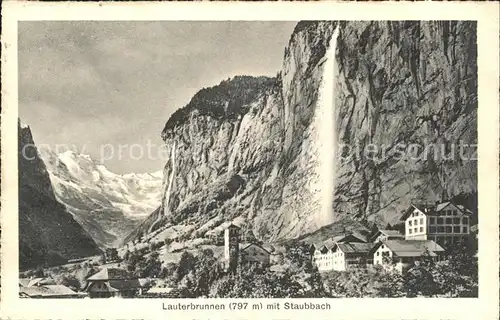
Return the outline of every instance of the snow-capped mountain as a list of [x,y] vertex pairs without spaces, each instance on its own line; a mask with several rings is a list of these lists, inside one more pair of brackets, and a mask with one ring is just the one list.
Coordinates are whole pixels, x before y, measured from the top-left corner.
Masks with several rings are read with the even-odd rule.
[[45,164],[39,156],[30,128],[19,123],[18,131],[19,205],[19,265],[21,269],[31,268],[43,265],[52,265],[64,262],[69,259],[91,256],[101,253],[96,243],[62,204],[57,201]]
[[47,167],[54,192],[58,200],[65,205],[74,217],[101,247],[118,246],[122,239],[126,235],[145,219],[160,204],[162,185],[162,172],[146,173],[133,173],[120,175],[109,171],[105,166],[97,163],[89,156],[69,151],[57,154],[46,148],[41,148],[39,152]]

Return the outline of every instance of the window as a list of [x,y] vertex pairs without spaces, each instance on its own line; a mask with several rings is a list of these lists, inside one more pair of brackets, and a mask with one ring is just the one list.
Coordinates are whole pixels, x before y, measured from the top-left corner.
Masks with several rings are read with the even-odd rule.
[[432,217],[430,219],[430,224],[435,224],[435,219],[436,218]]
[[453,223],[456,224],[460,224],[460,218],[453,218]]
[[450,226],[446,226],[446,233],[452,233],[452,227]]
[[420,227],[420,232],[423,232],[423,227]]
[[412,234],[412,229],[407,230],[409,231],[409,234]]
[[453,216],[457,216],[458,214],[459,213],[455,210],[453,210]]
[[436,233],[436,227],[431,226],[429,229],[429,232],[432,233]]
[[418,219],[415,219],[414,224],[417,225],[418,225]]
[[463,224],[468,224],[468,219],[469,218],[465,217],[463,219]]
[[446,224],[452,224],[452,218],[446,218]]
[[444,233],[444,226],[441,226],[437,227],[437,232],[440,233]]
[[468,228],[464,226],[463,229],[463,233],[468,233]]
[[444,220],[443,218],[437,218],[437,224],[443,224]]
[[407,221],[410,223],[408,223],[410,227],[411,225],[412,227],[412,220]]
[[460,233],[460,227],[458,226],[454,226],[453,228],[453,232],[456,233]]
[[418,228],[414,228],[414,233],[417,233],[418,232]]
[[377,256],[381,255],[380,254],[380,252],[377,252]]
[[424,220],[422,217],[420,220],[420,224],[424,224]]

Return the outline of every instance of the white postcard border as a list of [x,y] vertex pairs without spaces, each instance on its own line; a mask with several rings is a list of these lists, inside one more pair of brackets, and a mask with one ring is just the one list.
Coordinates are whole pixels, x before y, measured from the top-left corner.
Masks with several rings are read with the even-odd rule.
[[[2,269],[1,316],[22,319],[36,318],[143,319],[163,317],[189,319],[247,319],[256,317],[278,319],[299,319],[305,316],[340,319],[444,319],[498,319],[499,298],[499,162],[499,38],[499,3],[446,2],[393,3],[327,2],[301,3],[292,2],[260,3],[208,3],[204,2],[182,3],[38,3],[8,2],[3,4],[2,39],[2,166]],[[333,311],[309,313],[312,311],[277,311],[261,310],[233,311],[162,311],[163,303],[230,303],[230,299],[176,299],[42,300],[18,298],[17,141],[17,22],[22,20],[377,20],[478,20],[478,132],[479,148],[478,185],[480,219],[479,224],[479,298],[441,299],[386,299],[376,298],[354,299],[246,299],[250,304],[259,303],[265,305],[274,301],[299,303],[303,301],[330,302]]]

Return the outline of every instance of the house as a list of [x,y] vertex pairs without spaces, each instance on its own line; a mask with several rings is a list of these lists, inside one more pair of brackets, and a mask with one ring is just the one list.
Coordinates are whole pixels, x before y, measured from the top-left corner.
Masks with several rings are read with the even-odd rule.
[[350,242],[348,243],[334,243],[331,245],[325,245],[314,252],[313,262],[317,267],[319,271],[331,271],[329,270],[344,271],[356,267],[365,267],[373,263],[369,253],[374,244],[359,242]]
[[405,236],[398,231],[396,230],[380,230],[374,234],[371,238],[371,242],[375,243],[390,240],[401,239],[405,239]]
[[373,256],[373,263],[375,266],[380,265],[387,269],[393,268],[399,272],[403,272],[412,266],[415,262],[419,261],[424,257],[430,257],[436,261],[440,260],[444,253],[444,249],[438,244],[432,240],[408,240],[399,239],[395,240],[389,240],[376,243],[369,253]]
[[252,243],[248,244],[241,244],[240,255],[241,253],[241,258],[244,263],[257,263],[266,266],[270,264],[270,259],[271,253],[266,249],[262,246],[256,243]]
[[315,248],[316,248],[313,254],[312,261],[313,265],[315,265],[318,269],[318,271],[326,271],[333,270],[333,257],[331,249],[332,249],[333,245],[334,244],[326,244],[322,246],[316,245]]
[[354,268],[364,268],[373,263],[373,262],[369,253],[373,246],[371,243],[337,243],[331,250],[332,261],[331,266],[332,269],[338,271],[343,271]]
[[468,239],[470,232],[470,223],[472,212],[462,206],[449,201],[439,202],[433,205],[422,205],[412,204],[405,212],[400,219],[405,222],[405,239],[410,240],[432,240],[441,245],[444,246]]
[[85,289],[88,293],[90,298],[128,297],[132,297],[137,295],[142,289],[141,281],[123,269],[115,268],[103,268],[102,270],[88,278]]
[[58,285],[54,284],[52,285],[46,285],[24,286],[20,286],[19,291],[19,296],[22,298],[69,298],[83,298],[87,296],[86,293],[76,292],[69,288],[63,285]]

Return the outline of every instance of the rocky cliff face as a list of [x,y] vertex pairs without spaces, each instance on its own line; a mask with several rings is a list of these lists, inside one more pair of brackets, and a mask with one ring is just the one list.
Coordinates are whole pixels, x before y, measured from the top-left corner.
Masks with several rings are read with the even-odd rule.
[[285,51],[283,66],[276,79],[238,77],[199,92],[186,107],[175,113],[165,126],[162,136],[172,154],[164,169],[164,192],[161,206],[131,236],[161,228],[166,224],[194,225],[192,237],[202,237],[207,230],[225,221],[235,219],[262,239],[273,240],[294,238],[340,220],[350,219],[360,221],[393,222],[412,199],[431,201],[477,190],[476,163],[460,157],[460,145],[476,144],[477,88],[475,23],[465,22],[299,22]]
[[160,203],[162,179],[162,172],[135,174],[135,173],[119,175],[111,172],[103,165],[98,164],[88,156],[69,151],[57,154],[46,148],[40,148],[39,152],[47,168],[55,195],[58,201],[64,204],[75,219],[96,242],[101,247],[110,247],[119,245],[125,236],[137,227]]
[[19,258],[20,268],[25,268],[48,264],[56,264],[68,259],[93,255],[100,252],[96,244],[91,238],[73,218],[63,205],[56,200],[46,167],[39,155],[30,130],[28,126],[19,126],[18,130],[19,142],[18,157],[19,169]]

